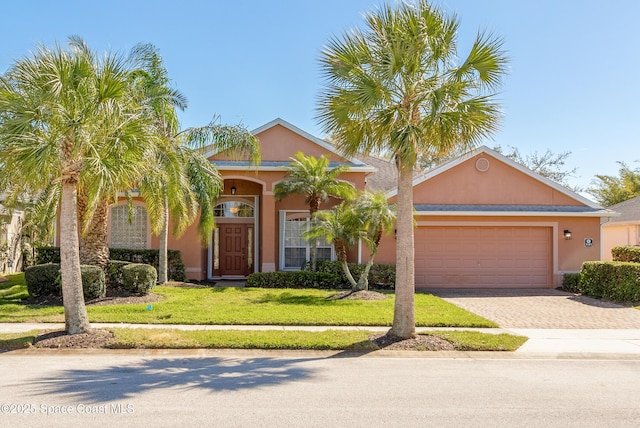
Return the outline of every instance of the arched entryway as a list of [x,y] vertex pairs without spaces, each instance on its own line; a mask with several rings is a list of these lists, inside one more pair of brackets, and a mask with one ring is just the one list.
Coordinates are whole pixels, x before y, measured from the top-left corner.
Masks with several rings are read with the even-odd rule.
[[209,279],[245,277],[251,273],[258,271],[259,245],[258,232],[260,195],[262,186],[256,183],[235,179],[231,180],[225,179],[225,190],[214,206],[214,211],[216,226],[212,234],[208,254],[208,275]]

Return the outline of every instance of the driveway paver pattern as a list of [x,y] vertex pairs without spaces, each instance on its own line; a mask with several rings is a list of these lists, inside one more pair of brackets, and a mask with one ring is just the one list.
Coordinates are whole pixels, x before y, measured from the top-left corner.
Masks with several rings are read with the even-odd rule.
[[575,294],[554,289],[432,289],[426,291],[456,305],[495,322],[502,328],[556,329],[640,329],[640,310]]

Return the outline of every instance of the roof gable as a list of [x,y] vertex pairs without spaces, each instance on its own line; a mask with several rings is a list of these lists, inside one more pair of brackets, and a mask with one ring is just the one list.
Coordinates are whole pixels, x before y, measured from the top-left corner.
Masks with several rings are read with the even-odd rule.
[[[576,193],[534,172],[486,146],[483,146],[445,163],[427,172],[413,181],[414,195],[414,204],[470,205],[499,205],[584,206],[600,209],[598,205]],[[398,193],[396,189],[388,194],[392,198]]]
[[611,210],[619,213],[621,215],[615,219],[612,223],[640,223],[640,196],[637,196],[626,201],[607,207]]

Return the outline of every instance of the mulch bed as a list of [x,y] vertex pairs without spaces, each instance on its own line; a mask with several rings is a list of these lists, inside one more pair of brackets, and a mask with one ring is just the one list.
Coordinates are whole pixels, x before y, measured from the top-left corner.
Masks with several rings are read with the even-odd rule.
[[328,300],[383,300],[388,299],[388,296],[382,293],[366,290],[352,291],[354,290],[348,290],[327,297]]
[[388,334],[372,335],[368,339],[375,343],[380,349],[389,350],[401,350],[424,351],[454,351],[455,349],[453,344],[441,338],[433,336],[419,334],[412,338],[408,339],[402,339],[387,333]]
[[34,342],[34,346],[40,348],[67,349],[84,349],[107,348],[109,344],[113,341],[114,337],[113,333],[107,330],[97,329],[91,329],[88,333],[84,333],[69,335],[64,331],[41,332],[36,338]]

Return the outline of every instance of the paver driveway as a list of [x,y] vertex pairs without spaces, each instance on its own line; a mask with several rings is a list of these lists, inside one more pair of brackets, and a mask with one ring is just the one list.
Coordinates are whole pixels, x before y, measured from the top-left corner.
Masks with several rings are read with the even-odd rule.
[[465,309],[498,323],[503,328],[556,329],[640,329],[640,310],[553,289],[434,289],[426,291]]

